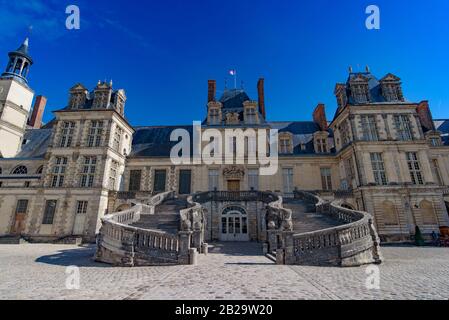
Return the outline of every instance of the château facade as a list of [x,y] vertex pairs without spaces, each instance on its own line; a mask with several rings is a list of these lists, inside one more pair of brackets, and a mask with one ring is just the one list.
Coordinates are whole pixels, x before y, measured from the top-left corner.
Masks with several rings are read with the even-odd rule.
[[[33,61],[28,52],[28,40],[19,49],[9,53],[9,63],[0,80],[0,236],[19,236],[38,241],[49,241],[80,236],[86,241],[94,241],[101,226],[101,220],[106,214],[126,210],[156,194],[171,190],[181,196],[207,191],[270,191],[288,198],[297,190],[316,192],[325,199],[340,198],[345,207],[371,213],[380,238],[384,242],[410,241],[417,225],[426,237],[449,224],[447,205],[449,198],[449,120],[433,120],[427,101],[411,102],[404,97],[399,78],[391,73],[378,80],[368,69],[364,72],[350,72],[347,81],[336,85],[335,91],[338,107],[333,118],[327,119],[324,105],[318,104],[310,121],[268,121],[266,111],[263,78],[257,82],[258,100],[252,100],[243,89],[226,89],[221,97],[216,97],[216,81],[208,81],[207,112],[200,130],[251,129],[263,130],[278,129],[279,160],[277,173],[273,175],[259,175],[259,164],[220,165],[206,164],[173,165],[169,152],[177,144],[169,139],[173,130],[182,128],[193,134],[193,125],[133,127],[125,118],[126,95],[124,90],[114,90],[113,84],[100,81],[92,91],[80,84],[70,88],[68,105],[54,112],[54,120],[42,125],[42,117],[46,101],[45,97],[38,96],[32,109],[34,93],[26,80]],[[229,212],[223,207],[223,211],[211,217],[208,223],[208,240],[230,240],[221,223]],[[238,224],[240,241],[258,240],[252,225],[243,225],[243,217]]]

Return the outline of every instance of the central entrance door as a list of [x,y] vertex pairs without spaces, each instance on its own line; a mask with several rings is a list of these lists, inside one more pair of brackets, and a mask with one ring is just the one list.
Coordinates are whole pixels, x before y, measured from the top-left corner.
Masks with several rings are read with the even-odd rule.
[[240,191],[240,180],[228,180],[228,191]]
[[224,209],[222,213],[221,226],[221,232],[220,241],[249,241],[248,226],[248,218],[246,212],[243,208],[235,206],[231,206]]

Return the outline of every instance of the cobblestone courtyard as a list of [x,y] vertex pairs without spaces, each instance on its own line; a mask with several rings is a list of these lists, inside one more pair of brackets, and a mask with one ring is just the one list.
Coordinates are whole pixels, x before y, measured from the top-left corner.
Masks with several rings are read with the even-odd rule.
[[[208,256],[200,256],[199,266],[183,266],[124,268],[113,268],[103,264],[93,262],[91,258],[95,250],[93,246],[85,247],[33,244],[0,246],[0,299],[390,299],[449,299],[449,248],[382,247],[386,262],[380,266],[380,290],[368,290],[365,286],[367,276],[365,267],[343,269],[339,268],[291,266],[277,266],[262,255],[260,245],[253,243],[214,244]],[[80,290],[67,290],[65,286],[66,278],[66,266],[77,265],[80,269]]]

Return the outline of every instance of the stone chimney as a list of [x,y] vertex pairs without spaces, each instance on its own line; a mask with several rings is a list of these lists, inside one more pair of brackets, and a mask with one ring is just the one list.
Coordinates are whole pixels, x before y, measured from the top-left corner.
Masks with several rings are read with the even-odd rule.
[[35,100],[35,101],[31,117],[28,122],[28,125],[36,129],[40,129],[42,125],[42,120],[47,101],[47,98],[43,96],[37,96]]
[[211,102],[215,101],[216,97],[216,81],[214,80],[208,80],[208,103]]
[[264,79],[262,78],[261,77],[258,81],[257,87],[258,93],[258,102],[259,110],[261,114],[264,119],[266,118],[265,102],[264,93]]
[[428,101],[423,101],[421,102],[420,102],[416,109],[419,118],[421,123],[422,127],[425,128],[425,131],[434,131],[435,129],[435,125],[434,125],[431,113],[429,106]]
[[325,131],[328,129],[328,125],[325,112],[325,108],[324,104],[318,104],[318,105],[313,112],[313,120],[319,127],[321,131]]

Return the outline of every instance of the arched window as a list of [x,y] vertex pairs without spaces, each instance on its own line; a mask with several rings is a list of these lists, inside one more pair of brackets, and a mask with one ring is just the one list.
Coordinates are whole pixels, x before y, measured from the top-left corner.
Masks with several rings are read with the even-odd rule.
[[437,224],[437,219],[435,211],[433,206],[432,203],[426,200],[424,200],[420,203],[419,208],[421,209],[421,213],[424,225],[433,225]]
[[28,172],[27,168],[24,166],[19,166],[15,168],[12,172],[13,175],[26,175]]
[[399,223],[398,218],[398,214],[395,206],[392,202],[388,201],[384,201],[383,204],[383,212],[384,224],[387,225],[398,225]]
[[36,174],[42,174],[43,170],[43,166],[41,166],[37,169]]

